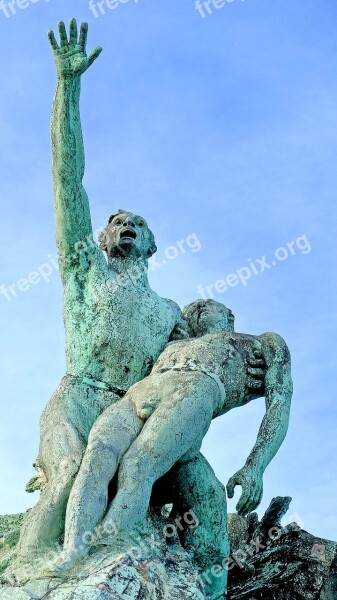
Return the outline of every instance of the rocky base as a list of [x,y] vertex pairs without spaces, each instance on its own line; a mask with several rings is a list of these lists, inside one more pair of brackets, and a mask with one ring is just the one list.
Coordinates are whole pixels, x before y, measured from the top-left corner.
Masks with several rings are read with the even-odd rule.
[[[62,575],[50,577],[48,573],[53,564],[53,558],[46,554],[45,559],[37,561],[28,567],[29,576],[25,578],[25,571],[15,563],[15,548],[18,538],[23,515],[0,517],[0,569],[2,573],[2,585],[0,585],[0,600],[138,600],[142,599],[161,600],[180,600],[184,598],[192,600],[205,600],[203,586],[191,557],[180,545],[177,537],[168,545],[163,534],[163,525],[167,522],[158,517],[149,519],[142,531],[134,532],[121,540],[112,536],[110,540],[106,536],[92,546],[88,557],[77,562],[72,569]],[[19,586],[9,574],[13,570],[18,572],[23,581]]]
[[[229,525],[231,540],[231,555],[228,566],[229,574],[228,600],[337,600],[337,543],[312,536],[294,523],[286,526],[281,526],[281,520],[289,506],[290,498],[276,498],[271,505],[260,523],[254,512],[245,519],[236,515],[229,515]],[[147,547],[138,545],[138,554],[134,551],[126,550],[126,546],[112,549],[105,541],[92,548],[90,556],[70,572],[65,579],[46,576],[35,578],[19,586],[4,576],[0,588],[0,600],[202,600],[206,600],[203,588],[190,555],[180,547],[176,539],[168,546],[163,540],[158,522],[155,528],[158,534]],[[24,515],[0,517],[0,572],[3,572],[12,559]]]
[[229,579],[228,600],[337,600],[337,543],[315,537],[302,529],[294,522],[286,526],[281,526],[281,520],[289,506],[290,498],[275,498],[260,524],[254,513],[243,519],[235,515],[230,515],[230,525],[232,546]]
[[135,561],[126,556],[112,558],[107,556],[106,549],[102,548],[101,552],[96,552],[94,556],[85,561],[85,565],[78,569],[76,576],[72,575],[66,580],[45,577],[28,582],[21,587],[2,586],[0,590],[0,600],[7,600],[110,600],[136,600],[145,598],[156,600],[180,600],[184,598],[192,600],[204,600],[204,596],[194,568],[185,553],[172,552],[164,557]]

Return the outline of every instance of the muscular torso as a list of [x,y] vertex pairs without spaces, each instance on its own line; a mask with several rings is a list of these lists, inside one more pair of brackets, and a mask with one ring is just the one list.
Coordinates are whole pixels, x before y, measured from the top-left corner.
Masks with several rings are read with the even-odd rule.
[[166,346],[177,319],[177,315],[168,301],[159,297],[148,285],[141,284],[127,277],[123,281],[123,285],[116,285],[116,279],[109,269],[99,249],[95,248],[82,265],[74,265],[65,280],[64,305],[64,320],[66,332],[66,344],[67,372],[73,375],[89,376],[100,381],[110,383],[119,388],[127,390],[131,385],[149,374],[153,364]]
[[164,371],[172,369],[200,371],[211,376],[215,376],[224,386],[226,396],[224,405],[221,414],[227,412],[233,408],[241,406],[252,400],[264,395],[264,389],[250,389],[248,383],[247,371],[249,367],[247,357],[255,349],[261,352],[262,345],[258,338],[251,335],[236,333],[227,333],[223,332],[206,335],[200,338],[179,341],[171,343],[159,358],[152,372]]

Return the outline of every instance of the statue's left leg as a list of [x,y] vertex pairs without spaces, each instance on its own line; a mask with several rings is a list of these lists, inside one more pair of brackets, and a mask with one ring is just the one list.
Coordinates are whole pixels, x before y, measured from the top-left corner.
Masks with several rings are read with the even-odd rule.
[[174,464],[197,444],[200,445],[211,423],[214,411],[214,398],[220,393],[217,385],[214,380],[204,374],[194,373],[183,373],[183,382],[179,371],[171,373],[164,373],[162,391],[164,397],[156,410],[146,423],[143,429],[122,460],[118,476],[118,488],[117,493],[107,514],[106,520],[113,522],[118,529],[129,530],[136,526],[144,521],[149,506],[151,493],[153,485],[157,480],[170,470]]
[[174,466],[170,473],[169,481],[172,487],[174,502],[174,511],[184,526],[184,520],[180,518],[192,511],[198,523],[198,527],[184,527],[179,531],[183,547],[194,546],[196,551],[195,560],[197,564],[209,598],[223,598],[227,588],[228,562],[230,551],[227,527],[227,508],[225,488],[216,477],[214,471],[199,451],[197,454],[187,456]]

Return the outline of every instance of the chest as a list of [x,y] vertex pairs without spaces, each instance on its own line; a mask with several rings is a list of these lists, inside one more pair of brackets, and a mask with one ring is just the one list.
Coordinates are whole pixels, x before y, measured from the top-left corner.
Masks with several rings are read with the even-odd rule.
[[175,323],[173,311],[167,301],[161,298],[147,285],[137,285],[130,279],[117,280],[106,276],[97,277],[95,273],[84,281],[76,277],[70,282],[66,291],[64,304],[66,325],[74,329],[85,333],[95,345],[108,344],[112,341],[119,346],[119,350],[122,354],[124,346],[133,347],[137,351],[145,350],[150,353],[152,348],[156,351],[157,344],[161,348],[167,341]]

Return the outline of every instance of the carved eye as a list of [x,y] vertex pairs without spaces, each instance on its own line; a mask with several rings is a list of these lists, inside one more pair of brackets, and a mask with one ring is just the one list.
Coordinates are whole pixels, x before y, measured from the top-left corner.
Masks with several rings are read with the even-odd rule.
[[139,221],[138,224],[139,227],[143,227],[144,226],[144,222],[143,221]]
[[121,219],[117,219],[119,220],[116,220],[114,224],[117,225],[121,225],[122,223]]

